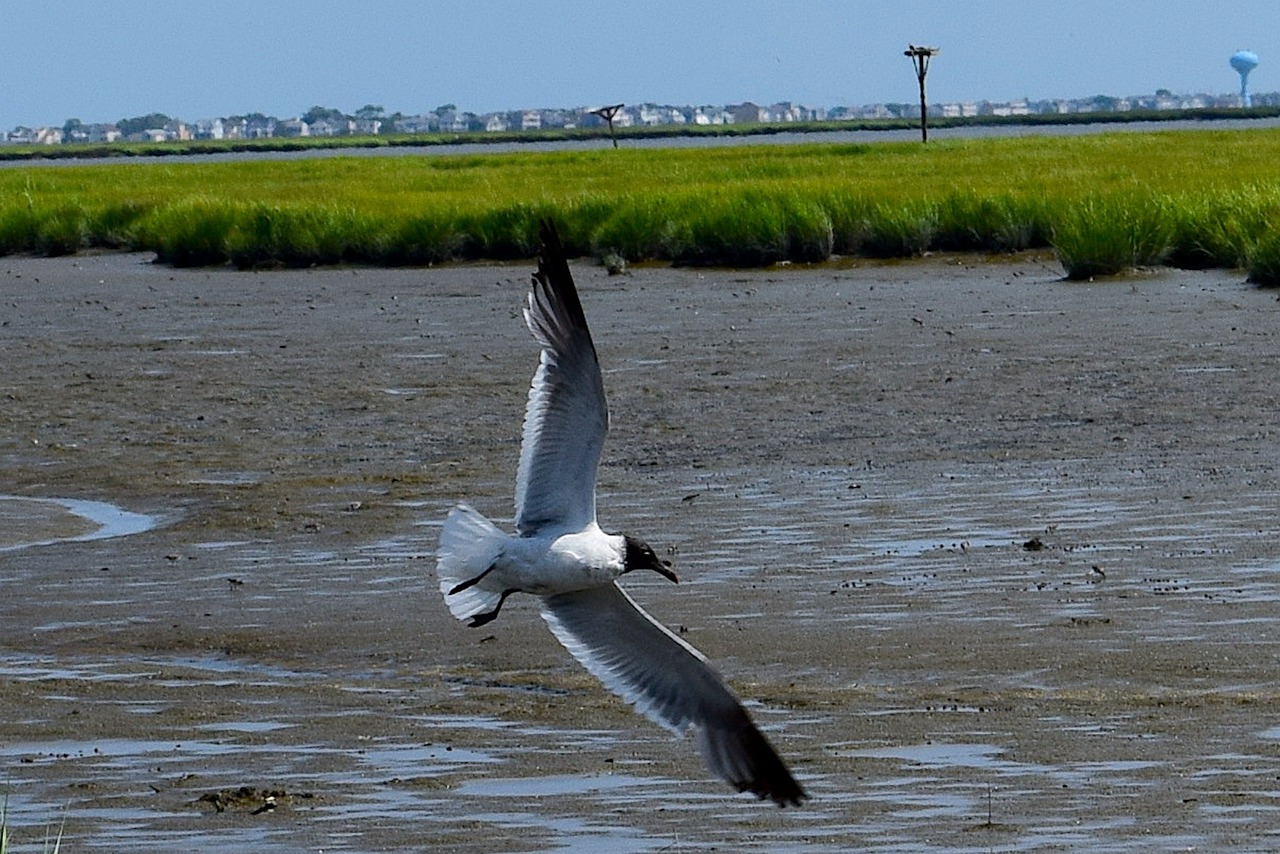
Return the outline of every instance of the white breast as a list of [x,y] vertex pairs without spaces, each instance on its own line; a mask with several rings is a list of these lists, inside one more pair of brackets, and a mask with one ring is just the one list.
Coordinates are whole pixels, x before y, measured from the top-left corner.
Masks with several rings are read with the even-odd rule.
[[497,569],[508,588],[545,596],[609,584],[623,573],[624,537],[607,535],[594,523],[584,531],[568,534],[511,538],[499,561]]

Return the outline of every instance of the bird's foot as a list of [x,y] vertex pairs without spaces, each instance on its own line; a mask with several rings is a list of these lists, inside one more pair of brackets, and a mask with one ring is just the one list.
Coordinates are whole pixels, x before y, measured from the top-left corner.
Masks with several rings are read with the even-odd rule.
[[496,568],[496,562],[478,575],[466,581],[461,582],[450,589],[448,595],[453,595],[463,591],[477,584],[491,572]]
[[513,588],[503,592],[496,606],[490,611],[474,615],[470,619],[468,626],[473,628],[485,625],[496,619],[507,597],[512,593],[517,592]]

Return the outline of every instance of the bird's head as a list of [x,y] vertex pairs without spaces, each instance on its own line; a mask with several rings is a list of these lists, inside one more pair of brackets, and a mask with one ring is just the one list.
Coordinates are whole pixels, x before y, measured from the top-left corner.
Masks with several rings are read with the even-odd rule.
[[623,574],[636,570],[647,569],[657,572],[674,583],[678,583],[678,578],[671,568],[670,562],[660,560],[650,546],[639,539],[629,536],[624,536],[625,548]]

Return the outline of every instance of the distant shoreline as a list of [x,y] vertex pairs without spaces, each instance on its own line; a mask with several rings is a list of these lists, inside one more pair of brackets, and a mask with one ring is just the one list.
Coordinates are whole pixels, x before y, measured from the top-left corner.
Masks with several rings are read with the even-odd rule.
[[[486,152],[591,149],[611,144],[608,131],[580,129],[518,132],[286,138],[147,143],[143,142],[0,147],[0,166],[55,165],[125,160],[171,162],[175,157],[200,162],[249,159],[293,159],[298,157],[427,154],[466,154]],[[1046,114],[1001,117],[931,118],[928,126],[935,139],[1055,134],[1060,135],[1099,133],[1122,130],[1142,131],[1192,129],[1213,126],[1225,129],[1280,127],[1280,107],[1222,109]],[[620,129],[616,135],[621,145],[642,147],[839,142],[911,141],[920,138],[917,120],[886,119],[795,123],[761,123],[695,127],[672,125]]]

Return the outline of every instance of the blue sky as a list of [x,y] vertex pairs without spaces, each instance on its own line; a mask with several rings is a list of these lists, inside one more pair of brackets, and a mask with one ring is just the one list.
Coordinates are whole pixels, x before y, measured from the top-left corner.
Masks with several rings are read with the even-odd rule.
[[1071,0],[1067,2],[924,0],[837,2],[833,0],[529,0],[525,2],[372,0],[0,0],[1,126],[61,124],[67,117],[106,122],[157,111],[188,120],[257,111],[288,118],[319,104],[352,112],[369,102],[406,113],[425,112],[447,102],[475,112],[520,108],[652,102],[695,105],[791,100],[811,107],[914,100],[914,77],[902,51],[910,41],[942,47],[929,76],[930,101],[1131,95],[1166,88],[1178,93],[1235,91],[1239,82],[1226,60],[1236,49],[1252,49],[1262,59],[1250,82],[1254,91],[1280,91],[1280,4],[1270,0]]

